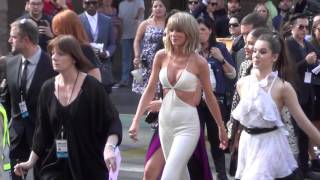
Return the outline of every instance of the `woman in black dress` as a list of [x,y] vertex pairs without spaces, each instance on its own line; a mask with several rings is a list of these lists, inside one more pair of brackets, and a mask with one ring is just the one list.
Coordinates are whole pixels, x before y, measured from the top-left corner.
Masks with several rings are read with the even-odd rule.
[[108,169],[114,171],[116,167],[114,148],[121,143],[122,129],[118,114],[109,99],[102,85],[93,77],[85,73],[90,69],[90,65],[83,54],[79,45],[74,37],[70,35],[63,35],[56,38],[49,43],[49,51],[52,55],[52,59],[53,69],[59,73],[57,76],[47,81],[43,86],[39,96],[38,106],[39,105],[38,119],[34,136],[32,150],[28,161],[15,165],[15,174],[24,176],[24,172],[33,167],[39,159],[41,163],[40,178],[43,180],[86,180],[92,178],[99,180],[105,180],[108,176]]

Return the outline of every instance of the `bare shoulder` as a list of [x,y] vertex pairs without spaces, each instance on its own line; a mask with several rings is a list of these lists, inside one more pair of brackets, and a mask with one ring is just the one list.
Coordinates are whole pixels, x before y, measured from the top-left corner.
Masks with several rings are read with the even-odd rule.
[[166,51],[164,49],[160,49],[162,50],[157,51],[154,58],[154,63],[159,64],[161,65],[165,59],[166,59],[168,55]]
[[155,55],[155,56],[159,57],[162,57],[167,56],[168,53],[163,49],[161,49],[157,51]]
[[142,26],[146,26],[150,24],[150,20],[148,19],[144,20],[143,20],[140,25]]
[[246,81],[247,82],[249,81],[249,77],[251,76],[245,76],[241,78],[237,81],[236,85],[236,89],[238,93],[240,96],[241,98],[243,94],[246,93],[246,92],[242,90]]
[[140,32],[141,30],[144,31],[145,31],[146,28],[149,24],[148,19],[143,21],[140,23],[138,30],[139,28]]
[[280,81],[279,85],[280,83],[281,88],[280,88],[283,95],[287,95],[293,93],[291,92],[295,92],[294,88],[293,87],[289,82],[285,81],[279,80]]
[[194,61],[197,65],[198,66],[201,68],[205,66],[207,67],[208,66],[207,63],[208,63],[206,59],[197,53],[194,53],[190,55],[190,58],[195,60]]
[[154,57],[155,60],[160,59],[161,60],[165,59],[168,55],[168,54],[164,49],[160,49],[162,50],[157,51],[155,55],[155,59]]
[[207,62],[207,61],[204,57],[197,53],[193,53],[189,56],[192,56],[190,57],[194,59],[199,63],[206,64]]
[[246,82],[248,81],[250,76],[243,76],[245,77],[241,77],[240,80],[239,78],[236,84],[238,88],[238,85],[240,87]]

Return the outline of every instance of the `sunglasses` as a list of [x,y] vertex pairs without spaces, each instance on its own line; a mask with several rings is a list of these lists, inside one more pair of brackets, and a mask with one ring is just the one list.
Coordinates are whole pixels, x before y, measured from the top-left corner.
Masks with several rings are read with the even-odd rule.
[[229,27],[238,27],[239,25],[239,23],[229,23]]
[[300,25],[297,26],[299,30],[304,30],[304,29],[308,30],[308,26]]
[[97,5],[99,3],[96,1],[88,1],[83,3],[86,3],[84,4],[89,6],[90,5]]
[[215,6],[219,5],[218,4],[217,2],[210,2],[212,3],[208,3],[208,5]]
[[192,5],[190,4],[197,5],[198,3],[198,1],[188,1],[188,4]]

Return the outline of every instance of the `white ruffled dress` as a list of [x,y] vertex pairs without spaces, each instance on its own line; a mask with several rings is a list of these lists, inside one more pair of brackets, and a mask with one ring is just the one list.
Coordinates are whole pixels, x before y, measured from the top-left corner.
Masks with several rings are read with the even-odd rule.
[[[248,133],[243,130],[240,138],[238,154],[238,164],[235,178],[243,180],[273,180],[276,178],[282,178],[291,174],[298,166],[289,145],[287,135],[288,137],[288,132],[285,128],[283,123],[277,106],[273,100],[271,94],[271,90],[274,83],[277,78],[277,72],[273,72],[264,79],[265,80],[258,81],[254,75],[250,75],[244,85],[248,92],[246,97],[242,97],[238,105],[232,113],[232,116],[247,128],[270,128],[276,126],[279,128],[271,132],[254,135]],[[269,82],[272,82],[268,91],[262,89],[268,86]]]

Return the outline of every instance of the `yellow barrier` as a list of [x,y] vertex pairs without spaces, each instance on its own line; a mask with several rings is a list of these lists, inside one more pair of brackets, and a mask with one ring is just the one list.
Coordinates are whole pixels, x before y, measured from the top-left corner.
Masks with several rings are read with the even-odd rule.
[[232,46],[233,40],[230,38],[216,38],[217,42],[221,42],[225,44],[227,49],[228,49],[229,53],[230,51]]

